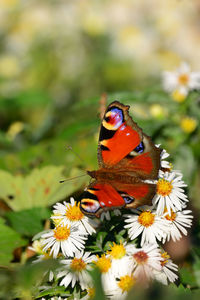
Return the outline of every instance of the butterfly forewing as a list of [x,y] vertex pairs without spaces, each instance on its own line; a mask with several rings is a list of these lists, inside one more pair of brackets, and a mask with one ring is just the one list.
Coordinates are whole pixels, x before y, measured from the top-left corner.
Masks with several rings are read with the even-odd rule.
[[156,179],[158,175],[158,171],[160,167],[160,154],[161,150],[154,145],[149,136],[145,135],[142,131],[132,119],[128,113],[129,106],[125,106],[119,102],[115,101],[108,106],[103,119],[100,131],[98,150],[98,156],[99,166],[105,168],[122,169],[137,172],[143,178]]

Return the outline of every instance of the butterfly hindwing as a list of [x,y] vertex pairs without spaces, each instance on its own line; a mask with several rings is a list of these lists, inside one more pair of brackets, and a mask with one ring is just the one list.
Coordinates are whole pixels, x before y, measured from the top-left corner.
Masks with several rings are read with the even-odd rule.
[[117,186],[117,189],[120,194],[123,198],[126,204],[126,208],[136,208],[140,206],[147,205],[152,205],[151,201],[156,191],[156,185],[152,183],[142,182],[136,182],[131,184],[121,183],[115,183],[113,184]]
[[86,214],[99,216],[102,211],[102,210],[106,210],[115,208],[119,208],[125,206],[125,202],[123,198],[122,197],[113,186],[108,183],[95,181],[85,190],[81,196],[80,205],[80,209]]
[[142,130],[131,118],[128,113],[129,107],[122,104],[117,101],[115,101],[108,106],[103,119],[100,131],[98,151],[98,159],[100,167],[104,168],[123,169],[140,173],[140,177],[152,179],[157,178],[159,167],[160,169],[160,152],[161,150],[154,145],[149,136],[145,135]]
[[85,214],[90,215],[94,215],[98,217],[102,211],[125,207],[130,208],[135,208],[139,206],[151,204],[151,200],[155,192],[156,185],[143,182],[138,182],[131,184],[126,184],[118,182],[111,183],[94,181],[84,192],[81,197],[80,204],[80,208]]

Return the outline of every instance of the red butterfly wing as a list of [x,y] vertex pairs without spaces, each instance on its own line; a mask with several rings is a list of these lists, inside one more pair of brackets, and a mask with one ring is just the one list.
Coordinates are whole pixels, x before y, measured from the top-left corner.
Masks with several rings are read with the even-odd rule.
[[84,192],[81,197],[80,208],[85,214],[99,216],[103,210],[107,210],[124,207],[125,206],[129,208],[135,208],[142,205],[146,204],[150,204],[152,198],[155,193],[156,186],[153,184],[139,182],[131,184],[125,184],[118,182],[110,182],[108,183],[96,181],[90,185]]
[[98,159],[100,167],[126,170],[133,171],[139,173],[142,178],[156,179],[158,175],[158,171],[160,167],[160,154],[161,150],[154,145],[150,138],[142,132],[142,131],[132,119],[128,113],[129,106],[125,106],[119,102],[115,101],[108,106],[103,119],[99,138],[98,155]]
[[115,208],[122,207],[126,204],[124,200],[114,187],[108,183],[95,181],[85,190],[81,196],[80,207],[80,209],[86,214],[99,216],[101,213],[103,208],[104,209],[106,210]]
[[151,201],[156,191],[156,186],[157,185],[143,182],[136,182],[131,184],[121,183],[116,182],[115,184],[114,182],[114,187],[116,184],[116,187],[120,194],[122,196],[126,203],[126,207],[129,208],[136,208],[140,206],[147,205],[152,205]]

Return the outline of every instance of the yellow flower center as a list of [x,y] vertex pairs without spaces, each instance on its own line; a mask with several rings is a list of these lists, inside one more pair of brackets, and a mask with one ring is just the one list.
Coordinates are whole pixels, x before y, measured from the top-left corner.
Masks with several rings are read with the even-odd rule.
[[111,248],[111,251],[108,251],[108,254],[112,256],[115,259],[121,259],[124,255],[125,257],[126,251],[126,250],[122,243],[120,241],[120,244],[118,245],[114,243],[113,242],[113,246],[109,247]]
[[142,264],[146,263],[147,259],[148,261],[148,256],[146,252],[145,254],[145,252],[141,250],[142,251],[139,251],[133,255],[133,257],[136,261],[138,264]]
[[171,217],[169,214],[165,215],[165,218],[170,221],[174,221],[176,218],[176,213],[171,210]]
[[57,238],[55,239],[60,241],[64,240],[67,240],[70,235],[70,227],[66,225],[67,226],[58,225],[60,226],[57,226],[54,230],[54,237]]
[[180,74],[178,78],[179,84],[183,85],[187,85],[189,81],[189,75],[185,73],[181,73],[183,74]]
[[175,90],[172,92],[172,96],[173,100],[180,103],[184,101],[186,97],[186,94],[181,93],[179,90]]
[[71,261],[71,265],[70,265],[72,270],[75,271],[79,272],[85,269],[86,265],[86,263],[81,259],[83,258],[73,258],[72,263]]
[[111,266],[111,261],[109,257],[108,259],[105,255],[105,254],[103,255],[99,258],[98,259],[95,263],[102,273],[105,273],[109,271],[107,270],[109,270]]
[[134,286],[135,282],[135,278],[132,276],[126,275],[121,277],[120,278],[120,279],[118,283],[118,285],[123,292],[127,292]]
[[141,213],[138,218],[138,222],[145,227],[149,227],[150,226],[154,223],[155,215],[153,214],[149,211],[145,211]]
[[169,261],[167,260],[171,258],[170,257],[167,252],[162,253],[161,255],[164,260],[162,261],[161,262],[162,267],[163,266]]
[[192,132],[196,129],[197,125],[197,121],[195,119],[188,117],[186,117],[182,119],[180,125],[183,131],[187,133],[191,133]]
[[80,207],[80,203],[77,204],[76,201],[73,207],[71,204],[67,207],[66,212],[66,217],[71,221],[77,221],[81,220],[84,216],[85,215],[81,212]]
[[164,196],[168,196],[171,192],[173,187],[171,182],[168,181],[164,179],[159,179],[157,183],[157,194],[158,194],[164,197]]

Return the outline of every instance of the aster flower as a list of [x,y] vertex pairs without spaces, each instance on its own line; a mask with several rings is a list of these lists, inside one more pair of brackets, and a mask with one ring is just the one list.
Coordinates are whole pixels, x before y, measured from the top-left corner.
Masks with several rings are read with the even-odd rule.
[[157,183],[157,191],[155,196],[153,200],[152,199],[153,204],[155,207],[158,215],[162,215],[165,209],[166,208],[169,214],[171,214],[171,210],[174,211],[182,210],[186,205],[185,203],[188,202],[188,198],[185,194],[183,187],[184,187],[188,186],[183,182],[182,178],[182,174],[180,172],[170,171],[172,172],[167,172],[159,171],[159,179]]
[[184,101],[184,96],[186,97],[189,91],[200,88],[200,72],[191,72],[190,68],[188,64],[184,62],[180,66],[177,70],[171,72],[167,71],[166,70],[163,74],[163,86],[166,91],[178,93],[179,97],[178,96],[177,101],[181,99],[179,95],[183,95],[183,99]]
[[153,271],[161,271],[161,263],[163,259],[160,254],[160,250],[157,245],[153,244],[145,244],[142,248],[138,249],[132,249],[129,251],[130,259],[130,268],[133,269],[133,275],[140,281],[146,281],[153,278]]
[[50,252],[50,256],[52,254],[54,259],[58,256],[60,249],[64,256],[73,256],[73,255],[77,250],[81,250],[84,249],[84,245],[85,241],[87,238],[85,237],[86,233],[82,231],[78,228],[75,226],[70,226],[61,224],[57,226],[52,230],[48,230],[50,231],[48,233],[44,233],[41,237],[43,239],[42,244],[44,245],[43,250],[43,251],[47,251],[50,247],[51,248]]
[[130,270],[127,270],[127,272],[123,274],[123,273],[116,278],[115,277],[111,277],[110,281],[108,282],[106,286],[104,286],[105,293],[109,299],[121,300],[125,299],[128,293],[135,284],[136,282],[136,278],[132,275]]
[[112,267],[111,269],[112,264],[112,260],[111,259],[108,255],[103,254],[100,256],[96,255],[96,261],[95,259],[94,263],[98,268],[100,270],[101,274],[102,286],[103,284],[104,289],[106,289],[107,285],[112,280],[113,276]]
[[166,233],[168,225],[168,221],[161,216],[157,216],[156,211],[151,211],[148,207],[146,210],[141,209],[131,210],[136,213],[134,214],[136,215],[130,214],[126,215],[128,219],[125,219],[125,222],[129,224],[123,226],[128,229],[128,234],[131,240],[133,240],[140,235],[142,235],[141,238],[141,246],[142,246],[146,243],[148,243],[153,244],[153,243],[157,244],[157,240],[161,241],[163,237],[166,237]]
[[112,261],[111,270],[115,277],[116,276],[122,274],[126,274],[127,270],[130,270],[129,262],[129,258],[127,255],[127,249],[130,249],[130,247],[136,247],[133,245],[126,245],[126,243],[124,243],[120,242],[120,244],[112,243],[114,244],[110,246],[110,250],[108,251],[107,252],[108,256],[110,257]]
[[73,259],[69,259],[63,260],[61,262],[64,266],[65,264],[65,269],[59,272],[57,277],[60,278],[64,277],[63,278],[60,283],[61,287],[63,284],[66,288],[71,283],[72,288],[74,287],[76,282],[79,282],[81,287],[83,290],[88,287],[92,280],[88,272],[91,268],[90,262],[91,263],[94,261],[96,257],[89,252],[86,252],[80,251],[75,253],[75,255]]
[[169,282],[174,282],[178,279],[178,275],[176,274],[178,271],[178,266],[171,261],[170,257],[167,252],[163,252],[161,255],[163,259],[161,262],[161,266],[162,268],[160,272],[158,271],[154,271],[155,279],[156,279],[162,283],[162,284],[167,285],[169,280]]
[[70,200],[70,204],[64,201],[63,204],[59,202],[54,205],[54,209],[53,211],[54,215],[51,217],[54,221],[57,224],[61,222],[65,225],[74,225],[78,226],[81,231],[84,231],[90,234],[94,233],[95,231],[94,227],[91,224],[95,225],[93,221],[83,214],[80,209],[80,203],[77,203],[71,196]]
[[191,213],[191,210],[182,210],[184,211],[175,212],[171,211],[171,215],[169,215],[167,211],[164,215],[164,216],[169,222],[169,227],[168,231],[167,236],[163,237],[163,242],[168,241],[169,241],[171,237],[173,241],[181,240],[180,239],[182,236],[182,234],[187,235],[187,231],[186,228],[190,228],[192,226],[192,222],[193,216],[189,213]]

